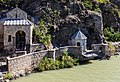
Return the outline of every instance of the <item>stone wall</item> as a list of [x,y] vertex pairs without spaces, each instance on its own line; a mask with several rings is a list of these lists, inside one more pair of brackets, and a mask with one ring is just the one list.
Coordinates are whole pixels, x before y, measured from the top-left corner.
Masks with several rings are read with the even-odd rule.
[[44,50],[45,48],[46,47],[42,44],[32,44],[30,47],[30,51],[33,52],[40,50]]
[[75,46],[64,46],[66,47],[62,47],[54,49],[48,51],[48,53],[47,57],[53,57],[54,52],[55,54],[55,58],[59,58],[65,50],[66,53],[67,51],[69,55],[73,57],[78,58],[80,54],[81,55],[82,54],[80,48],[81,47]]
[[25,73],[25,69],[31,70],[32,68],[31,69],[32,62],[31,55],[27,54],[28,55],[25,55],[17,57],[11,58],[6,58],[8,59],[7,63],[8,67],[8,71],[14,73],[12,74],[16,74]]
[[31,53],[16,57],[12,58],[7,57],[9,58],[7,58],[7,63],[8,71],[13,73],[14,74],[19,74],[23,73],[21,74],[25,73],[25,70],[32,70],[37,66],[39,62],[48,52],[46,49],[45,51],[43,51],[35,52]]
[[42,51],[30,53],[32,62],[32,67],[33,69],[36,68],[41,59],[43,59],[43,57],[47,56],[48,52],[48,50],[43,50],[45,51]]
[[81,47],[66,46],[67,47],[62,47],[55,49],[49,50],[45,50],[31,53],[16,57],[12,58],[7,58],[7,63],[8,71],[13,73],[16,74],[21,74],[25,73],[26,70],[31,70],[31,71],[35,68],[36,68],[40,60],[44,58],[42,57],[46,57],[55,58],[53,59],[60,57],[64,51],[66,51],[70,54],[72,55],[70,56],[79,57],[81,53],[80,48]]

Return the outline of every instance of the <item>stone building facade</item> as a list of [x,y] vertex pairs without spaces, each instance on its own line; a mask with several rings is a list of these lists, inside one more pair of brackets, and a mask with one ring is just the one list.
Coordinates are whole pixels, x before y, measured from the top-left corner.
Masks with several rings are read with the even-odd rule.
[[12,50],[10,51],[15,50],[26,50],[26,49],[27,46],[25,45],[29,45],[29,48],[31,44],[32,46],[32,31],[33,33],[34,24],[30,21],[27,19],[28,14],[27,16],[27,13],[20,9],[21,8],[16,7],[16,8],[6,13],[6,15],[7,17],[3,19],[0,20],[0,46],[1,50]]
[[[87,44],[87,38],[80,30],[74,34],[71,38],[70,45],[75,46],[80,46],[81,51],[84,52],[88,49],[86,48]],[[82,53],[81,52],[81,54],[82,54]]]

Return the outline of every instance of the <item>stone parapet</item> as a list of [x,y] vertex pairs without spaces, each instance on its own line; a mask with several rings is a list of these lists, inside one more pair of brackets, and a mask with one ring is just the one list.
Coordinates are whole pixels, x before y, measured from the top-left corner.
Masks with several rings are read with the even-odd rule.
[[36,52],[34,52],[26,54],[26,53],[23,55],[17,57],[11,58],[8,57],[7,59],[7,63],[8,71],[13,73],[14,74],[22,74],[26,72],[26,70],[30,70],[31,71],[36,68],[41,59],[44,59],[42,58],[47,57],[54,58],[54,60],[57,58],[61,56],[64,51],[69,53],[71,56],[75,57],[79,57],[81,53],[80,54],[81,50],[80,52],[80,47],[66,46],[64,47],[62,47],[54,49],[48,50],[44,50]]

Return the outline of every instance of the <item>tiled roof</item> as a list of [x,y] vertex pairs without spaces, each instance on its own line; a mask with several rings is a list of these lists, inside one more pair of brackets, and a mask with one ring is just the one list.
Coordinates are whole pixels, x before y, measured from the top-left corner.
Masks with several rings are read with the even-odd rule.
[[33,23],[28,20],[16,19],[6,19],[4,23],[5,26],[18,26],[16,25],[28,26],[33,25],[31,24]]
[[87,39],[87,38],[80,30],[74,34],[71,38],[72,39]]

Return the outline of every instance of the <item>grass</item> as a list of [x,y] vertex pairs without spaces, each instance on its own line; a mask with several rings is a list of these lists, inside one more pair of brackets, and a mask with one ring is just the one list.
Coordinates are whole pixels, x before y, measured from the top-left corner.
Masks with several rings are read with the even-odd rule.
[[93,60],[88,63],[78,66],[74,67],[75,68],[64,69],[52,71],[47,71],[39,73],[35,73],[27,77],[23,77],[13,81],[11,82],[119,82],[120,80],[120,56],[116,56],[118,57],[113,57],[109,60],[103,60],[101,61],[97,60]]

